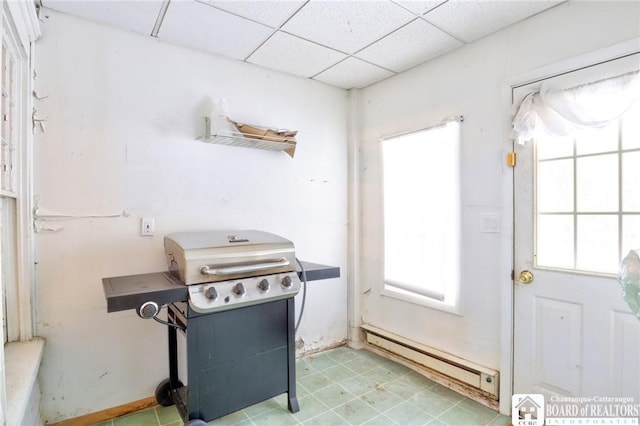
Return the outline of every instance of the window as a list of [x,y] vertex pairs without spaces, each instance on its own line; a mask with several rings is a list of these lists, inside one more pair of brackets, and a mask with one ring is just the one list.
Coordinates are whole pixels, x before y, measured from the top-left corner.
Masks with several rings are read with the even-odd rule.
[[581,130],[574,137],[540,137],[536,139],[536,266],[556,269],[609,274],[616,274],[621,260],[630,250],[640,248],[640,125],[637,119],[640,115],[640,104],[618,120],[603,128]]
[[31,298],[33,260],[31,252],[32,230],[32,218],[30,197],[32,136],[31,131],[32,98],[31,57],[32,42],[39,36],[39,27],[34,4],[29,2],[2,2],[2,18],[0,26],[1,41],[0,66],[1,73],[0,82],[1,95],[0,112],[0,251],[1,258],[0,267],[1,298],[0,309],[2,313],[4,341],[28,340],[32,337],[33,321]]
[[16,141],[17,133],[16,117],[17,99],[16,58],[15,50],[11,43],[11,39],[5,31],[2,38],[2,79],[1,83],[2,99],[0,106],[1,127],[0,194],[0,252],[2,256],[0,280],[2,284],[3,298],[3,333],[4,341],[17,339],[18,335],[16,328],[17,323],[12,313],[15,308],[17,299],[16,242],[16,216],[17,182],[16,178],[18,165],[17,156],[17,145]]
[[459,303],[460,269],[460,126],[458,121],[451,121],[446,124],[382,140],[384,235],[384,288],[382,294],[446,310],[457,312]]

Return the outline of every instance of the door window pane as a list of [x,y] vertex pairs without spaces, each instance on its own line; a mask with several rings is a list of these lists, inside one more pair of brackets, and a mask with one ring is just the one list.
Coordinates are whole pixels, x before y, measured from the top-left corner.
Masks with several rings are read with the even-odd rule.
[[577,254],[576,269],[598,272],[612,272],[617,270],[620,261],[618,253],[618,215],[578,215],[577,222]]
[[628,212],[640,212],[640,151],[633,152],[626,152],[622,154],[622,195],[623,211]]
[[618,131],[618,124],[617,122],[602,128],[592,128],[579,131],[576,136],[576,151],[577,155],[582,155],[596,153],[610,152],[618,150],[618,142],[619,138]]
[[573,179],[573,159],[568,159],[564,160],[553,160],[540,162],[538,166],[537,180],[538,188],[538,212],[572,212],[574,208],[573,201],[574,200],[573,193],[574,184]]
[[549,267],[566,268],[574,268],[574,226],[573,215],[542,215],[538,216],[537,237],[536,264]]
[[577,180],[576,184],[577,198],[577,211],[582,212],[614,212],[618,211],[618,154],[605,155],[577,158],[576,163],[576,170]]
[[622,221],[623,225],[622,242],[622,250],[621,257],[624,258],[630,250],[636,250],[640,249],[640,215],[624,215]]
[[544,139],[536,140],[536,152],[538,160],[554,158],[570,157],[573,156],[574,142],[574,137],[545,137]]

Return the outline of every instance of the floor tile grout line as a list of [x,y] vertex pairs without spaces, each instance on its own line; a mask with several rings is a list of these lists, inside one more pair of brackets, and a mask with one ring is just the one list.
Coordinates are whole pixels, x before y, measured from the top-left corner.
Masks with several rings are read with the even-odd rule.
[[[367,370],[363,372],[359,372],[348,366],[343,364],[339,364],[342,366],[346,368],[350,371],[357,375],[361,375],[364,373],[371,371],[376,368],[377,368],[377,366]],[[316,369],[316,371],[320,372],[324,370],[318,370],[314,367],[312,365],[312,368]],[[328,368],[332,368],[334,367],[330,367]],[[328,369],[327,367],[325,370]]]
[[[438,419],[446,413],[452,410],[460,404],[463,400],[459,400],[461,401],[458,401],[453,405],[449,408],[440,413],[438,416],[434,416],[434,419]],[[460,407],[460,409],[463,409],[463,407]]]
[[[407,401],[402,399],[403,398],[398,395],[394,394],[393,392],[389,391],[390,392],[395,396],[399,397],[401,401],[397,404],[380,413],[380,415],[386,415],[386,413],[398,407],[404,403],[408,403]],[[422,411],[424,411],[423,409]]]
[[334,414],[344,421],[345,421],[346,424],[353,426],[357,426],[358,425],[354,425],[347,419],[346,419],[337,412],[332,408],[331,410],[333,413]]
[[162,421],[161,423],[160,418],[157,410],[156,407],[153,407],[153,410],[156,418],[157,424],[158,426],[162,426]]
[[[328,354],[326,355],[334,361],[348,369],[354,373],[358,375],[362,375],[361,374],[372,370],[378,367],[378,365],[361,373],[361,372],[356,371],[345,364],[345,362],[348,362],[353,361],[359,359],[368,358],[364,355],[359,355],[356,357],[347,361],[343,362],[332,359]],[[315,367],[309,363],[308,363],[311,367],[318,371],[322,371],[323,370],[319,370]],[[372,361],[371,359],[368,360]]]
[[486,424],[487,426],[491,424],[493,422],[498,418],[499,418],[500,414],[501,413],[497,413],[496,416],[495,416],[487,423]]
[[[433,418],[435,419],[439,419],[440,421],[440,417],[444,415],[448,412],[452,410],[457,407],[458,410],[463,410],[474,415],[477,414],[472,411],[464,407],[460,406],[465,400],[464,398],[454,404],[453,406],[446,410],[441,413],[436,417]],[[501,414],[499,412],[487,422],[482,424],[486,426],[490,424],[495,420],[500,417]],[[442,421],[447,424],[449,424],[443,420]]]
[[[296,385],[306,394],[299,399],[308,396],[315,399],[320,405],[320,412],[303,420],[291,416],[291,424],[303,425],[320,416],[330,413],[348,424],[353,424],[351,419],[338,413],[338,408],[357,400],[366,405],[368,410],[373,410],[372,417],[358,425],[366,423],[383,416],[395,424],[397,419],[387,414],[406,402],[429,416],[429,422],[436,420],[448,424],[442,416],[453,411],[460,410],[474,416],[487,414],[477,413],[472,408],[466,408],[463,404],[466,400],[474,401],[464,395],[454,398],[432,391],[439,384],[411,369],[396,369],[393,361],[374,356],[366,356],[354,349],[338,349],[354,356],[336,355],[343,360],[332,357],[328,352],[324,361],[325,368],[319,369],[310,362],[304,362],[309,369],[308,374],[297,379],[302,379],[308,375],[315,374],[327,380],[327,384],[313,391],[296,381]],[[394,391],[390,389],[389,385],[404,378],[407,379],[420,391],[415,393],[429,392],[438,397],[454,404],[435,416],[415,401],[411,402],[402,396],[399,387]],[[334,384],[339,386],[350,398],[334,406],[329,406],[318,394]],[[244,409],[242,410],[244,418],[233,424],[245,423],[249,425],[259,426],[258,418],[282,408],[282,402],[277,396],[268,400],[275,405],[267,406],[266,410],[251,417]],[[399,401],[383,409],[375,405],[375,392],[381,388]],[[351,379],[366,380],[367,384],[359,393],[349,389],[343,385],[344,380]],[[342,367],[354,375],[342,380],[339,374],[326,374],[325,371],[337,367]],[[360,366],[370,363],[370,367],[362,371],[357,371],[346,364],[357,360],[364,361]],[[483,424],[487,426],[503,417],[500,413],[496,413],[490,419],[486,419]],[[154,417],[158,426],[163,426],[159,413],[155,406]],[[412,375],[424,379],[425,383],[412,379]],[[371,373],[379,369],[387,372],[388,376],[383,373]],[[114,426],[116,422],[112,419],[106,425]],[[371,405],[368,401],[367,395],[371,396]],[[302,358],[296,362],[306,359]]]

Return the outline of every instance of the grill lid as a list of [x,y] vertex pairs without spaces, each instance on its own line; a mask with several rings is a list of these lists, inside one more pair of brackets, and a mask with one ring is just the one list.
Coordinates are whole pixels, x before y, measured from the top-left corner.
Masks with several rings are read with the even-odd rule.
[[285,238],[264,231],[248,230],[239,231],[213,231],[172,233],[164,238],[164,245],[170,272],[183,283],[188,285],[201,283],[227,280],[236,278],[295,271],[295,255],[293,243]]

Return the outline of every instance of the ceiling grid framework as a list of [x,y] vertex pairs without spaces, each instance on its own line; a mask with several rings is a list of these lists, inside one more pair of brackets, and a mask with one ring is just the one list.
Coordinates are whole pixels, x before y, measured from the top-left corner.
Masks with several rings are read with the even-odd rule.
[[319,81],[345,89],[362,88],[407,70],[559,4],[566,0],[423,0],[150,0],[146,1],[126,0],[39,0],[42,6],[95,21],[127,29],[171,43],[239,60],[286,73]]

